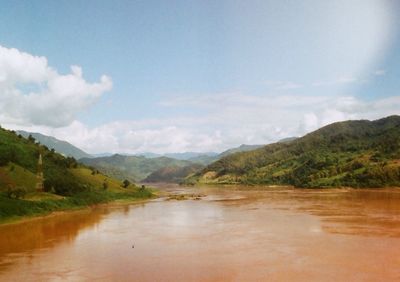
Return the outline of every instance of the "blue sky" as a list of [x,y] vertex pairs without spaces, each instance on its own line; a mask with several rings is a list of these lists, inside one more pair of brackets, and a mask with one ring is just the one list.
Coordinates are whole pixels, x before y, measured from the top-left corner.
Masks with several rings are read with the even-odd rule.
[[[373,119],[392,114],[400,114],[399,78],[400,74],[400,6],[396,1],[383,0],[291,1],[232,1],[0,1],[0,92],[1,124],[6,127],[40,132],[64,139],[92,153],[106,152],[135,153],[149,151],[158,153],[192,151],[218,151],[244,143],[251,144],[269,143],[290,136],[299,136],[334,121],[349,119]],[[19,75],[26,70],[38,75]]]

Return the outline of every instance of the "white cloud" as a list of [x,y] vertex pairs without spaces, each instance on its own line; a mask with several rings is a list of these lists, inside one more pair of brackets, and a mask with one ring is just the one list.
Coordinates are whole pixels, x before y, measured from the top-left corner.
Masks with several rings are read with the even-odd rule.
[[[91,129],[79,121],[75,121],[66,127],[60,128],[53,128],[45,126],[17,126],[12,128],[26,130],[32,132],[40,132],[69,142],[90,153],[101,153],[105,152],[114,153],[128,153],[149,152],[160,153],[186,151],[206,151],[221,147],[221,137],[219,131],[203,133],[190,129],[186,121],[177,119],[178,120],[154,120],[132,121],[118,121],[105,124]],[[176,127],[172,124],[180,124]]]
[[205,96],[169,99],[168,107],[189,107],[195,110],[205,110],[209,114],[199,116],[195,115],[177,118],[165,119],[153,119],[130,121],[117,121],[105,124],[91,129],[77,120],[70,125],[62,128],[38,127],[26,127],[20,128],[30,131],[38,131],[67,141],[91,153],[112,152],[129,153],[152,152],[159,153],[193,151],[220,151],[242,144],[267,144],[286,137],[303,135],[320,127],[338,121],[353,119],[376,119],[395,114],[400,114],[400,96],[389,97],[369,102],[350,96],[312,96],[278,95],[254,96],[237,93],[221,94]]
[[103,75],[98,83],[90,83],[84,80],[82,76],[82,69],[78,66],[71,66],[71,73],[62,75],[48,65],[47,59],[22,52],[16,49],[11,49],[0,46],[0,123],[12,124],[29,126],[30,125],[45,125],[55,127],[67,126],[76,118],[77,114],[84,110],[95,102],[104,92],[109,91],[112,87],[112,82],[110,78]]

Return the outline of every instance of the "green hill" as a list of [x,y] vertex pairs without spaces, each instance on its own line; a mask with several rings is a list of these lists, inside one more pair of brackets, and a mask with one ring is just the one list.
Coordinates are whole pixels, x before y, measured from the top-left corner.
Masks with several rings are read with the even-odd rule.
[[222,183],[238,183],[276,185],[293,185],[299,187],[328,187],[335,186],[368,187],[400,186],[400,116],[391,116],[380,120],[372,121],[364,120],[339,122],[324,127],[300,138],[287,142],[274,143],[252,151],[233,154],[225,157],[209,165],[194,176],[187,179],[188,182]]
[[251,151],[262,147],[265,145],[249,145],[243,144],[239,146],[234,148],[229,149],[223,152],[218,155],[218,158],[220,158],[236,153],[240,152],[244,152]]
[[183,179],[192,174],[198,171],[203,168],[203,166],[199,164],[192,164],[182,167],[176,166],[172,166],[164,167],[154,172],[153,172],[142,181],[142,182],[153,183],[159,182],[166,183],[179,183],[183,181]]
[[[149,190],[139,188],[134,185],[123,188],[121,181],[109,177],[80,164],[74,158],[65,157],[43,145],[37,144],[33,137],[27,139],[13,132],[0,128],[0,222],[16,217],[46,214],[52,211],[77,208],[118,199],[146,198],[152,195]],[[43,161],[44,185],[45,192],[36,192],[35,188],[37,180],[36,175],[39,154],[42,154]]]
[[[262,147],[266,145],[249,145],[243,144],[239,146],[234,148],[231,148],[222,152],[219,154],[201,154],[197,156],[189,158],[188,160],[194,163],[196,163],[204,165],[208,165],[222,158],[235,153],[251,151]],[[277,141],[283,143],[290,142],[298,138],[294,137],[290,137]]]
[[127,179],[131,181],[131,182],[140,181],[144,179],[153,172],[165,167],[173,166],[182,167],[192,164],[191,162],[183,160],[179,160],[171,158],[165,157],[147,158],[143,156],[129,156],[116,154],[108,157],[90,158],[84,158],[80,160],[82,163],[95,168],[102,172],[115,178],[122,180]]
[[26,138],[28,138],[30,134],[37,141],[51,149],[53,149],[59,153],[76,159],[93,157],[91,155],[85,152],[69,143],[65,141],[59,140],[51,136],[47,136],[39,133],[34,133],[23,131],[17,131],[17,134],[19,134]]

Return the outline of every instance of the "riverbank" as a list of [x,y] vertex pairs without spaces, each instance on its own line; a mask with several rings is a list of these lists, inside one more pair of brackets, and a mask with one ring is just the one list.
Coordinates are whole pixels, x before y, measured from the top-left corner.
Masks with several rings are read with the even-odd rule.
[[0,192],[0,225],[15,223],[50,215],[55,213],[62,212],[73,211],[100,205],[105,204],[128,204],[148,200],[157,196],[156,192],[152,189],[145,188],[147,189],[137,189],[124,192],[96,191],[84,192],[76,194],[70,197],[59,197],[52,194],[44,193],[38,198],[37,194],[27,199],[10,199],[4,194]]

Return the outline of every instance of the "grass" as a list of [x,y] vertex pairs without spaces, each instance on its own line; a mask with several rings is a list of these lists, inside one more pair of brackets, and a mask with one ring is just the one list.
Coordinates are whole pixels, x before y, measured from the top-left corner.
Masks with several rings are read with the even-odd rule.
[[36,175],[29,171],[18,165],[10,162],[7,166],[0,167],[0,184],[5,185],[10,183],[18,187],[24,187],[28,191],[34,191],[36,182]]
[[5,193],[0,193],[0,223],[7,223],[25,218],[50,214],[52,212],[78,209],[104,203],[118,200],[119,201],[131,201],[150,198],[154,195],[150,189],[131,189],[123,193],[119,192],[97,190],[93,191],[82,192],[70,197],[62,197],[48,193],[34,193],[30,194],[24,199],[9,199]]
[[106,181],[108,185],[108,190],[114,192],[123,192],[123,193],[130,189],[135,187],[133,184],[126,188],[121,187],[122,182],[115,179],[107,176],[100,173],[92,174],[92,170],[84,167],[80,167],[78,168],[70,169],[70,170],[75,177],[80,181],[84,183],[88,184],[93,187],[102,187],[104,182]]
[[[45,215],[55,211],[59,211],[82,208],[98,204],[114,201],[130,201],[153,197],[153,192],[147,189],[140,189],[133,184],[123,189],[121,181],[116,180],[84,166],[71,157],[65,157],[42,145],[36,144],[34,139],[30,138],[26,139],[10,131],[0,128],[0,223],[7,222],[33,216]],[[44,187],[46,191],[51,191],[54,193],[39,193],[35,191],[37,180],[36,174],[39,154],[41,154],[43,159]]]
[[[0,188],[0,224],[11,222],[30,217],[46,215],[56,211],[62,211],[79,209],[95,205],[114,201],[123,202],[131,202],[137,200],[150,198],[154,196],[154,191],[147,189],[140,189],[133,184],[124,189],[121,182],[100,173],[92,173],[92,170],[84,167],[69,169],[69,172],[81,183],[86,184],[87,190],[70,196],[62,196],[51,193],[39,192],[35,192],[36,175],[20,166],[11,162],[7,166],[0,167],[0,180],[2,184]],[[28,192],[23,199],[12,199],[8,198],[4,187],[7,183],[24,188]],[[103,189],[103,182],[107,182],[107,190]]]

